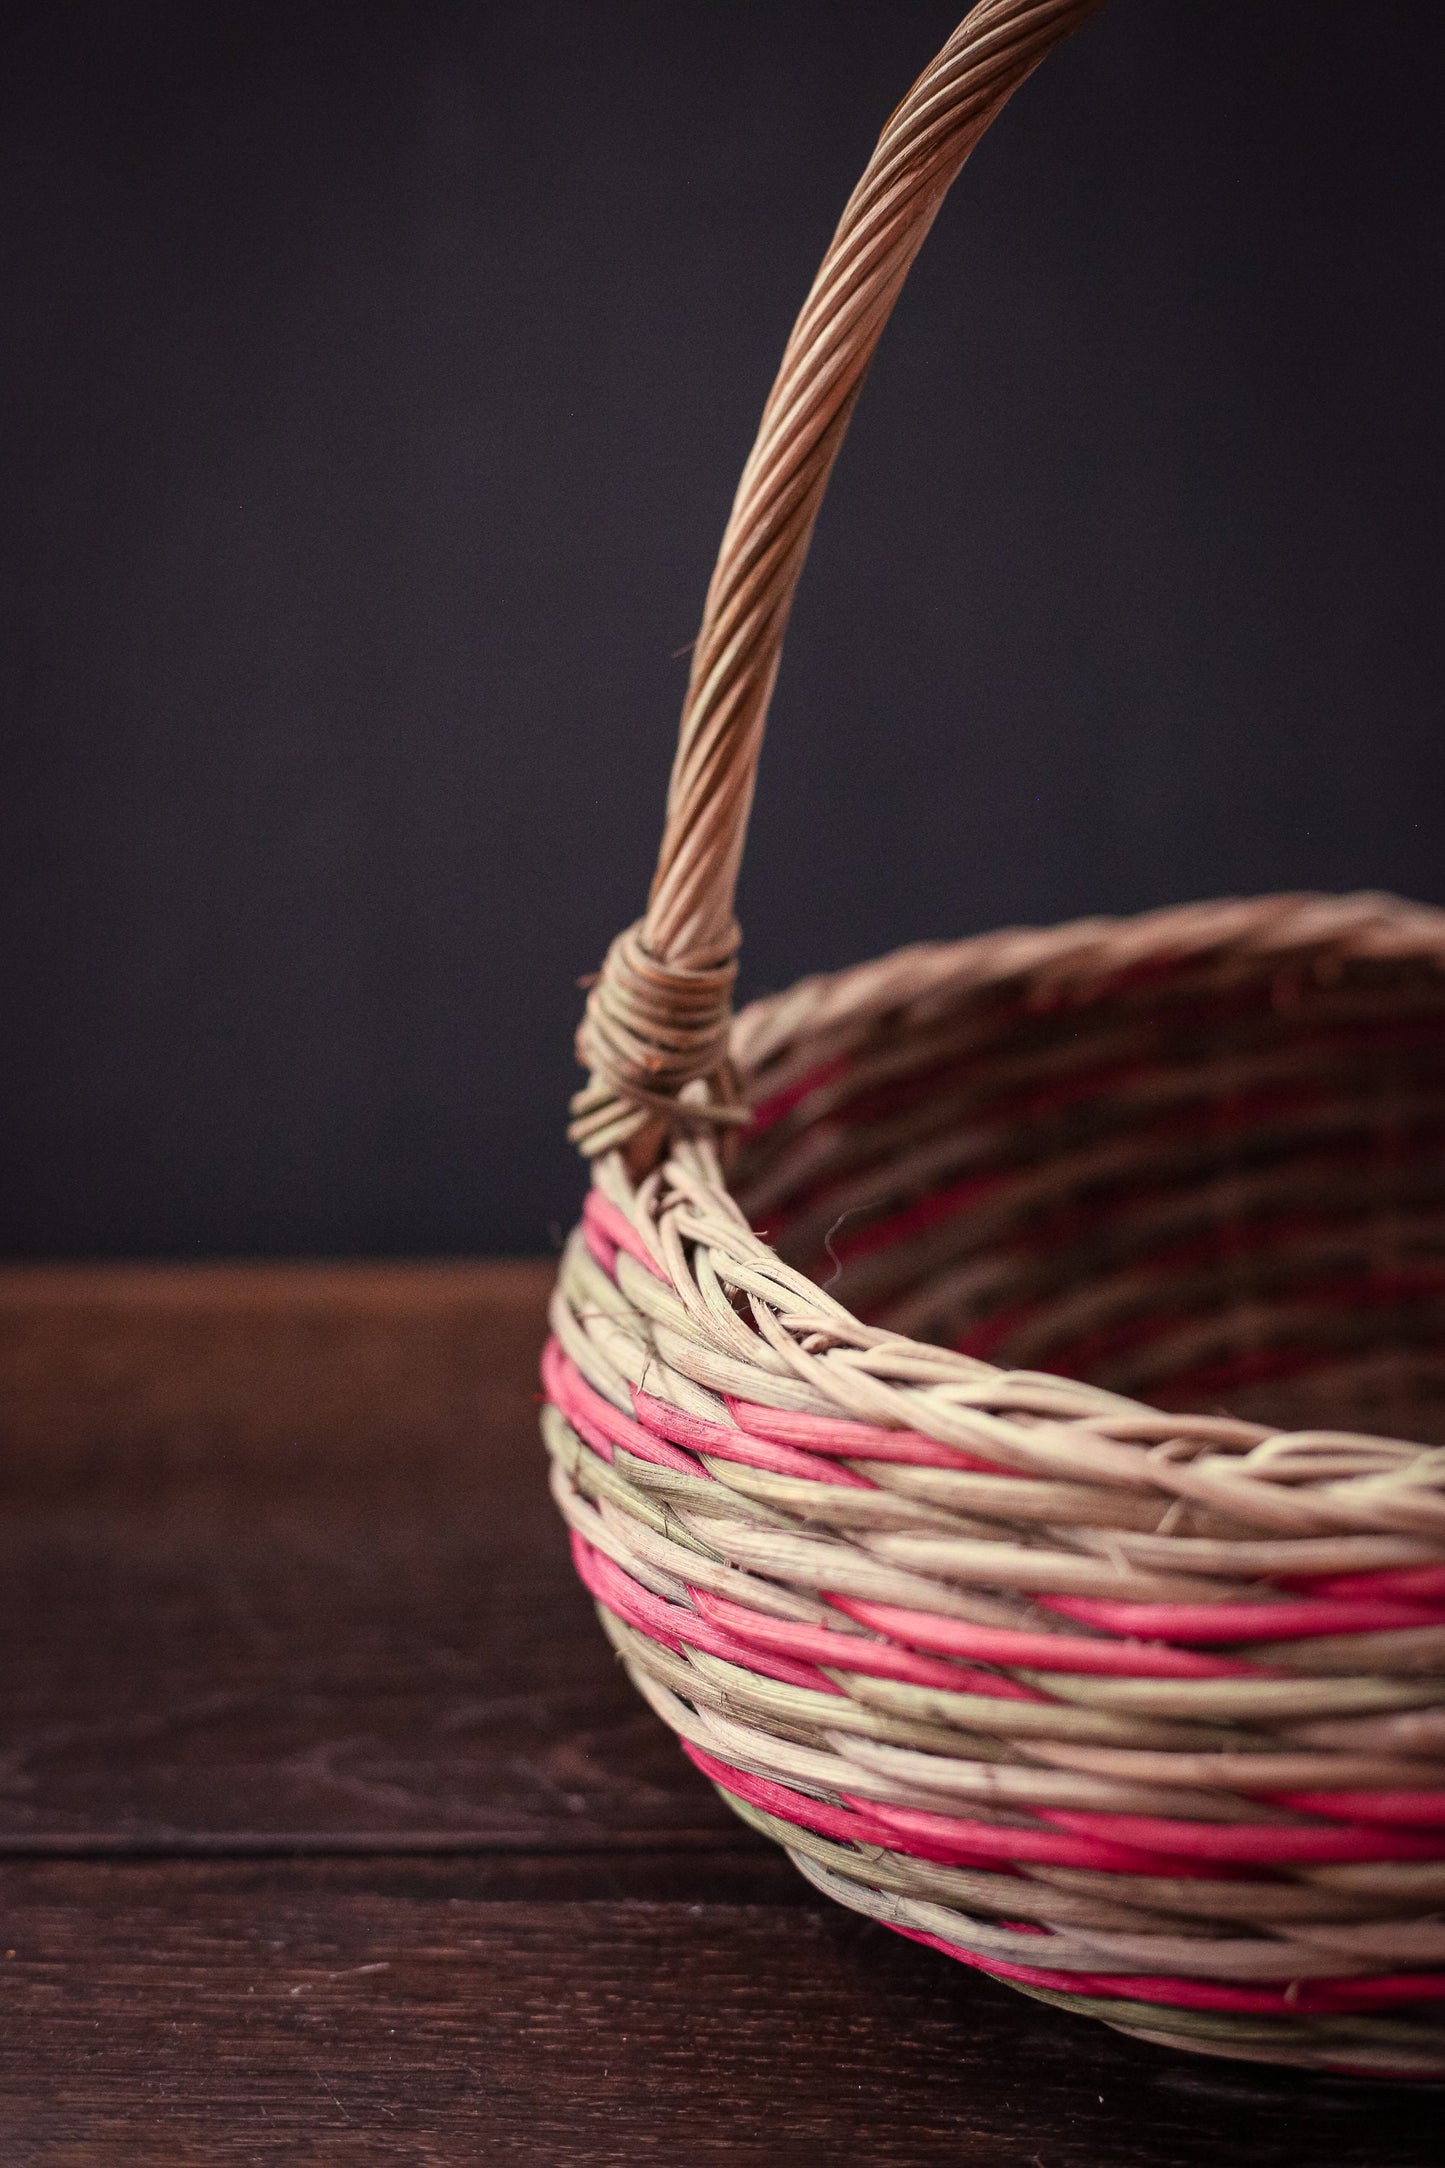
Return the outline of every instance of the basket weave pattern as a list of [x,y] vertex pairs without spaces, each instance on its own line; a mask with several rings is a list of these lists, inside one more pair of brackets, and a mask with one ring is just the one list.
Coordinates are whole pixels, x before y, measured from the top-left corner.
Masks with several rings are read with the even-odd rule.
[[594,1186],[558,1277],[543,1428],[578,1570],[633,1681],[725,1798],[831,1897],[1039,1997],[1154,2041],[1212,2053],[1389,2075],[1445,2075],[1445,1451],[1388,1433],[1445,1430],[1445,915],[1380,897],[1267,897],[912,949],[728,1015],[737,941],[731,905],[767,696],[814,515],[874,342],[943,192],[1006,96],[1091,6],[1059,0],[985,0],[890,121],[802,314],[741,487],[704,617],[649,915],[615,944],[589,1001],[573,1133],[594,1160]]

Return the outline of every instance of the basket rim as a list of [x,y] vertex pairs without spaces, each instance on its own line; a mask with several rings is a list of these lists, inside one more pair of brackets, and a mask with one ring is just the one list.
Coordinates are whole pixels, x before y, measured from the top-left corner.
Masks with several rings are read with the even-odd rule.
[[[667,1336],[669,1365],[696,1385],[781,1412],[912,1430],[957,1448],[980,1444],[1031,1473],[1148,1485],[1170,1501],[1194,1497],[1281,1533],[1374,1528],[1434,1537],[1445,1535],[1445,1448],[1325,1427],[1290,1432],[1227,1415],[1174,1413],[1049,1370],[1012,1369],[861,1321],[747,1223],[710,1136],[679,1137],[654,1173],[635,1182],[620,1151],[594,1161],[595,1193],[623,1237],[625,1292]],[[1176,964],[1220,967],[1222,983],[1262,974],[1331,980],[1348,963],[1418,961],[1445,975],[1445,911],[1374,891],[1342,896],[1295,892],[1165,907],[1122,918],[1095,917],[909,946],[868,962],[806,979],[746,1007],[735,1020],[732,1055],[743,1076],[783,1082],[787,1046],[800,1073],[827,1056],[829,1042],[891,1015],[904,1025],[970,994],[1026,986],[1029,1003],[1084,1002],[1135,973]]]
[[959,937],[909,943],[859,962],[804,976],[781,989],[757,996],[738,1010],[733,1022],[729,1053],[744,1077],[758,1077],[804,1029],[817,1041],[835,1030],[852,1031],[896,1013],[912,1017],[947,1007],[966,994],[1000,990],[1032,977],[1038,1007],[1088,1000],[1132,972],[1189,962],[1257,970],[1262,964],[1308,976],[1344,957],[1377,962],[1419,961],[1445,974],[1445,909],[1384,890],[1335,892],[1302,890],[1202,899],[1121,914],[1090,914],[1051,924],[1016,924]]

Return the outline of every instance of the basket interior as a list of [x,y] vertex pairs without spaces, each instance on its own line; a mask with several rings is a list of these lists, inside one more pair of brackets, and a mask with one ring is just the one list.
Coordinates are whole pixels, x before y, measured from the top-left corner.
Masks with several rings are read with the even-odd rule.
[[[1437,955],[1146,963],[1112,971],[981,970],[966,945],[897,958],[900,999],[888,1001],[886,963],[820,983],[826,999],[784,995],[747,1013],[738,1039],[758,1120],[742,1143],[731,1186],[752,1223],[784,1258],[825,1286],[863,1320],[1014,1368],[1060,1372],[1168,1409],[1225,1410],[1286,1428],[1331,1427],[1445,1442],[1445,981]],[[922,991],[907,958],[931,957]]]

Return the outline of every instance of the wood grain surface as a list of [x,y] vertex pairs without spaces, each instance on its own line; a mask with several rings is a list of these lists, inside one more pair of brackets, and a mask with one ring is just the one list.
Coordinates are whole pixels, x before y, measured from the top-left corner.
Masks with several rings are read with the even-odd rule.
[[1432,2168],[1440,2153],[1440,2090],[1319,2081],[1148,2050],[1046,2009],[817,1901],[774,1851],[735,1822],[630,1692],[576,1587],[543,1481],[533,1393],[547,1266],[58,1268],[0,1273],[0,1705],[0,1990],[0,2168],[267,2163],[538,2163],[996,2163],[1003,2168],[1183,2168],[1223,2159],[1301,2168]]

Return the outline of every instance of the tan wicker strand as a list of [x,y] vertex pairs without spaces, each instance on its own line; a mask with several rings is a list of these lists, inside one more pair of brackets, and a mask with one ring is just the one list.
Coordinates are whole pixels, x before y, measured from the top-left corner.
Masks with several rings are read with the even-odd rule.
[[830,469],[883,323],[951,179],[1013,90],[1094,0],[983,0],[894,112],[794,329],[734,504],[699,634],[649,911],[615,941],[587,1004],[572,1133],[592,1161],[593,1190],[557,1279],[543,1421],[553,1492],[605,1629],[636,1687],[743,1819],[784,1848],[821,1893],[1058,2006],[1165,2049],[1388,2077],[1445,2077],[1445,913],[1377,894],[1240,898],[921,946],[797,985],[730,1018],[737,940],[732,900],[761,734],[789,606]]

